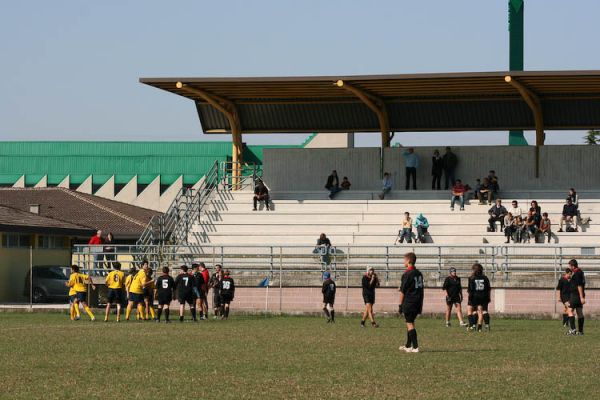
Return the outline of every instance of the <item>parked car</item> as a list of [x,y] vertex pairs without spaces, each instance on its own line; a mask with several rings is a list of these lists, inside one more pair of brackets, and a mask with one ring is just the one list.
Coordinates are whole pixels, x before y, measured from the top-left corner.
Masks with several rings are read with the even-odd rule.
[[25,281],[24,292],[24,296],[28,298],[32,293],[32,302],[39,303],[53,301],[68,301],[68,287],[65,285],[68,280],[69,266],[53,265],[42,265],[32,267],[33,275],[32,283],[30,280],[30,272],[28,272]]

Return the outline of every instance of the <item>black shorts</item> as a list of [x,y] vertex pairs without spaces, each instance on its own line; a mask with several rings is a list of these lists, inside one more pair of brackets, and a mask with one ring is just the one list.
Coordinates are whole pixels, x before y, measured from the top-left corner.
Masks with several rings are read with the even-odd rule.
[[412,311],[406,312],[404,312],[404,316],[406,324],[407,323],[414,323],[416,319],[419,314],[411,310]]
[[76,298],[78,302],[86,302],[87,296],[87,292],[77,292],[76,294]]
[[77,299],[77,295],[75,294],[71,295],[69,295],[69,301],[70,303],[74,303]]
[[579,296],[580,295],[571,295],[570,299],[569,300],[569,308],[574,309],[581,308],[584,306],[583,305]]
[[563,304],[567,304],[570,303],[570,297],[565,296],[561,296],[560,299]]
[[481,298],[473,298],[471,301],[471,305],[475,308],[479,307],[480,306],[484,308],[484,310],[487,310],[488,303],[487,299]]
[[324,304],[327,304],[334,305],[335,300],[335,296],[324,296],[323,301]]
[[233,301],[233,297],[229,294],[221,294],[220,297],[220,302],[222,305],[231,303]]
[[189,305],[193,305],[195,302],[194,294],[191,292],[189,293],[180,294],[178,297],[178,300],[181,306],[182,304],[188,303]]
[[363,300],[365,304],[370,304],[374,305],[375,303],[375,294],[373,293],[363,293]]
[[453,297],[447,300],[446,299],[446,304],[449,305],[460,304],[462,303],[462,299],[459,297]]
[[108,303],[112,304],[113,303],[120,303],[122,302],[123,294],[123,289],[113,289],[109,288],[107,292],[107,299]]
[[196,299],[204,300],[206,296],[206,295],[201,288],[194,288],[194,294]]
[[129,295],[129,301],[137,303],[143,303],[144,299],[143,298],[143,294],[139,294],[130,292]]
[[170,304],[172,300],[172,294],[168,293],[164,293],[162,294],[159,292],[157,296],[159,306],[160,305],[170,305]]
[[221,303],[221,299],[220,294],[218,291],[213,291],[213,308],[217,308],[220,307]]

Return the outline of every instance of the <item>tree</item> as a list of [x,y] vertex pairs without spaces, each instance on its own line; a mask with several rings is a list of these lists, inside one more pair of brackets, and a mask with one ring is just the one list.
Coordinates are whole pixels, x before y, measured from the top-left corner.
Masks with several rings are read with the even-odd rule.
[[586,136],[584,136],[585,143],[589,145],[596,145],[600,144],[600,129],[592,129],[587,132]]

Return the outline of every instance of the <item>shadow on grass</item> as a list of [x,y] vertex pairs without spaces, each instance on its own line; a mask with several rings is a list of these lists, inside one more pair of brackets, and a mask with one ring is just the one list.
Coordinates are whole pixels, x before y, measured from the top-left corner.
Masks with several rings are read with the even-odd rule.
[[448,349],[446,350],[425,350],[422,352],[427,353],[471,353],[490,352],[498,352],[502,350],[496,349]]

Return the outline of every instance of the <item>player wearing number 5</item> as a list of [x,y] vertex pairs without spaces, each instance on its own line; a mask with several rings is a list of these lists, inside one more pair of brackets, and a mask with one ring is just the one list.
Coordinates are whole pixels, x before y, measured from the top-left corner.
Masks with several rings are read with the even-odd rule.
[[158,306],[156,322],[160,322],[161,316],[164,308],[165,314],[165,319],[166,323],[170,323],[169,315],[170,313],[170,304],[173,299],[174,289],[175,283],[173,278],[169,274],[169,267],[162,267],[162,275],[158,277],[155,283],[155,296],[158,300]]
[[472,274],[469,278],[468,292],[471,300],[471,304],[474,310],[477,314],[477,331],[481,332],[484,322],[486,330],[490,330],[490,319],[488,311],[488,305],[490,301],[491,286],[488,278],[483,273],[483,268],[481,264],[475,263],[472,267]]
[[109,273],[105,280],[107,287],[107,302],[104,321],[108,322],[111,306],[116,303],[117,313],[116,321],[120,323],[121,311],[121,306],[124,294],[123,295],[124,282],[125,278],[124,274],[121,270],[121,263],[116,261],[112,263],[114,270]]
[[227,319],[229,315],[230,305],[234,298],[235,292],[235,285],[234,281],[230,276],[230,270],[225,270],[223,277],[219,283],[220,298],[221,308],[222,306],[221,315],[221,319]]
[[410,252],[405,254],[404,259],[404,264],[406,269],[401,279],[399,302],[399,312],[404,315],[407,329],[407,338],[405,346],[400,346],[400,350],[409,353],[419,353],[419,348],[415,323],[416,317],[422,313],[424,294],[423,274],[415,267],[417,258],[415,253]]

